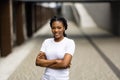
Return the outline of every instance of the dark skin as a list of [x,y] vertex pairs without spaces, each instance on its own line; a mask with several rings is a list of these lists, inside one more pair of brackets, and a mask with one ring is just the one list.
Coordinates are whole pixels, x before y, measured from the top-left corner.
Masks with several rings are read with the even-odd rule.
[[[65,69],[71,66],[70,65],[72,59],[72,55],[71,55],[68,53],[65,54],[63,59],[59,59],[47,60],[46,56],[44,52],[40,51],[36,59],[36,65],[39,66],[43,67],[47,67],[55,69]],[[61,41],[64,37],[63,33],[65,30],[64,26],[61,21],[55,21],[52,23],[52,27],[51,30],[53,34],[55,42],[57,42]]]

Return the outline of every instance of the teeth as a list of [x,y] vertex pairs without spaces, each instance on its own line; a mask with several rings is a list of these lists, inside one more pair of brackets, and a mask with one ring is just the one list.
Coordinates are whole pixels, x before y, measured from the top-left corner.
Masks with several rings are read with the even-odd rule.
[[60,35],[57,33],[55,34],[53,35]]
[[57,36],[57,34],[54,35]]

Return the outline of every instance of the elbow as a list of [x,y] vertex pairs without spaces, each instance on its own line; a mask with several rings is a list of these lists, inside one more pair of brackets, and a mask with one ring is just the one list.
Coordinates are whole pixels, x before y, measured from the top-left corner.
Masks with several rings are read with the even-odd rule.
[[66,63],[63,63],[62,67],[65,68],[65,69],[70,67],[70,65]]
[[46,67],[48,65],[44,63],[42,59],[36,59],[35,65],[38,66],[42,67]]
[[40,66],[40,64],[38,60],[36,59],[35,65],[38,66]]
[[42,68],[42,64],[40,59],[36,59],[35,65],[37,66],[41,66]]
[[37,63],[35,63],[36,66],[41,66]]

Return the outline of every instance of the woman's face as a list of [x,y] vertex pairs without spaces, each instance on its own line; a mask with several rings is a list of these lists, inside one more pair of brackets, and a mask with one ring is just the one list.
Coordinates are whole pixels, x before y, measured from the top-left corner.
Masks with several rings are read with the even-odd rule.
[[54,21],[52,24],[52,25],[51,29],[54,36],[54,38],[59,40],[63,39],[64,35],[63,34],[65,30],[63,23],[60,21]]

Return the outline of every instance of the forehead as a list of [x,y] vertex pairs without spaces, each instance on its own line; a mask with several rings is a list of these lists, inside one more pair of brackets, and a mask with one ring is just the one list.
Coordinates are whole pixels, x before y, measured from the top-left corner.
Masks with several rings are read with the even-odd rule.
[[62,21],[54,21],[52,24],[52,26],[57,25],[55,26],[59,25],[57,26],[63,26],[63,25]]

